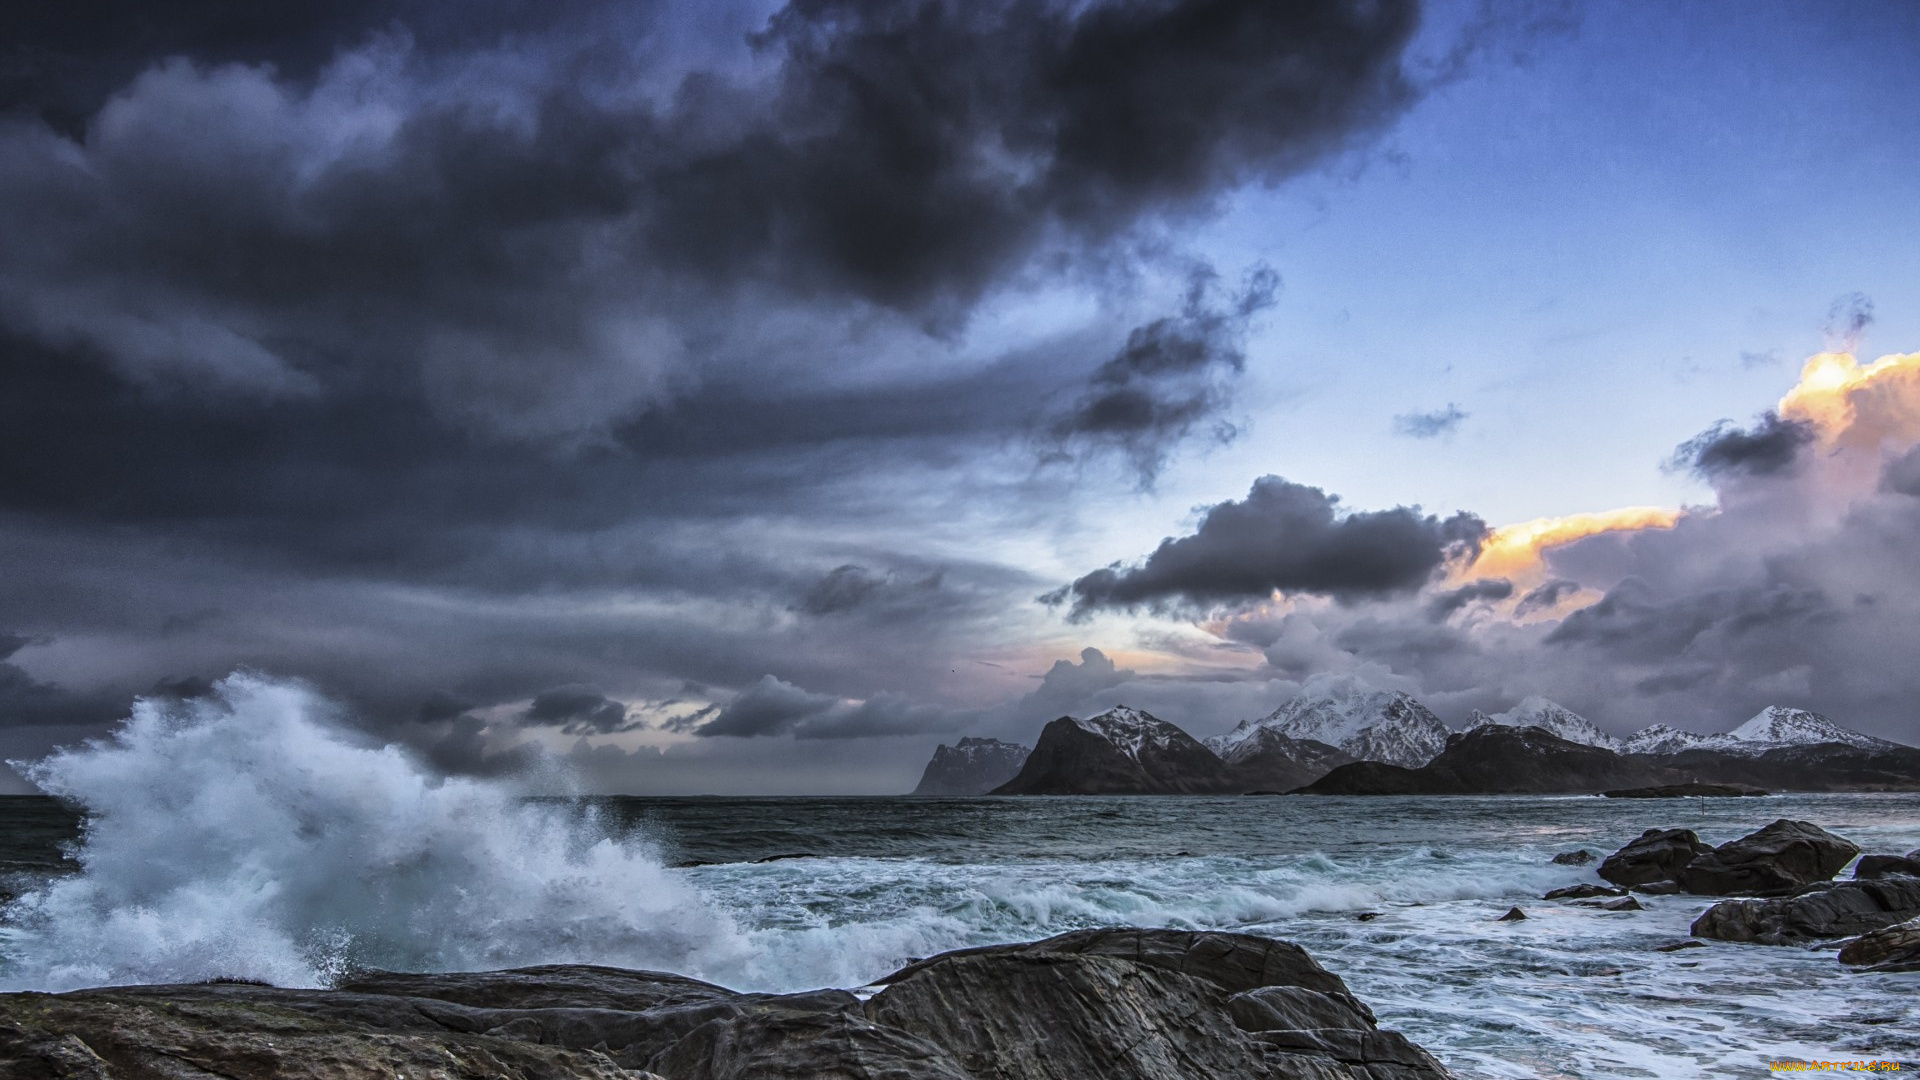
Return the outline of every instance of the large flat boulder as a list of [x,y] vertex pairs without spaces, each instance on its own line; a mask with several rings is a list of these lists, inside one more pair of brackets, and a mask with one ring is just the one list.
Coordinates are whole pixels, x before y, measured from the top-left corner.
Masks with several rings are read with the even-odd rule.
[[975,1080],[1133,1080],[1243,1077],[1426,1080],[1449,1075],[1434,1059],[1402,1036],[1379,1028],[1371,1011],[1297,945],[1237,934],[1128,929],[1074,932],[1028,945],[965,950],[912,965],[883,980],[887,988],[867,1003],[868,1016],[948,1048]]
[[1634,887],[1676,879],[1681,871],[1698,856],[1712,850],[1690,829],[1648,829],[1640,836],[1603,860],[1597,871],[1601,877],[1619,886]]
[[501,972],[428,975],[371,972],[324,991],[239,983],[110,988],[62,994],[0,994],[0,1076],[37,1080],[388,1080],[400,1076],[463,1080],[1073,1080],[1094,1076],[1119,1080],[1443,1080],[1447,1071],[1405,1037],[1379,1028],[1370,1010],[1298,946],[1247,935],[1124,929],[1083,931],[1037,942],[946,953],[898,971],[867,1001],[841,989],[782,995],[746,994],[676,975],[586,966],[553,966]]
[[1757,895],[1783,892],[1830,879],[1860,852],[1859,846],[1810,822],[1781,819],[1753,833],[1720,846],[1688,863],[1677,878],[1684,890],[1697,895]]
[[1897,879],[1816,883],[1786,897],[1727,900],[1715,904],[1693,922],[1692,936],[1721,940],[1774,945],[1806,944],[1863,934],[1920,917],[1920,879]]

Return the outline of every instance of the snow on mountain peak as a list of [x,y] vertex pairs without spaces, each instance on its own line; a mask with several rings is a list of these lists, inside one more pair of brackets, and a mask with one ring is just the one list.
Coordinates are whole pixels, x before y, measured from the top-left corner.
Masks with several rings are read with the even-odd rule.
[[1173,737],[1180,730],[1144,711],[1123,705],[1118,705],[1105,712],[1089,718],[1071,718],[1075,725],[1112,743],[1137,760],[1143,749],[1150,746],[1163,750],[1171,745]]
[[1243,721],[1233,732],[1207,740],[1207,746],[1225,759],[1264,729],[1298,740],[1312,740],[1337,747],[1356,759],[1379,761],[1411,767],[1423,766],[1444,748],[1449,729],[1411,695],[1401,691],[1381,691],[1354,679],[1331,684],[1309,685],[1299,696],[1265,717]]
[[1508,711],[1491,715],[1475,710],[1466,726],[1467,731],[1487,725],[1519,727],[1539,727],[1566,741],[1618,751],[1622,748],[1621,742],[1601,731],[1587,719],[1544,697],[1530,695]]
[[1727,733],[1730,738],[1752,744],[1763,744],[1768,747],[1838,743],[1871,750],[1887,749],[1895,745],[1842,727],[1823,715],[1808,710],[1778,706],[1770,706]]
[[1652,725],[1628,738],[1623,747],[1624,753],[1668,754],[1697,749],[1715,750],[1748,756],[1754,756],[1783,747],[1839,743],[1866,750],[1886,750],[1899,745],[1844,728],[1824,716],[1804,709],[1770,706],[1729,732],[1705,735],[1676,729],[1664,724]]

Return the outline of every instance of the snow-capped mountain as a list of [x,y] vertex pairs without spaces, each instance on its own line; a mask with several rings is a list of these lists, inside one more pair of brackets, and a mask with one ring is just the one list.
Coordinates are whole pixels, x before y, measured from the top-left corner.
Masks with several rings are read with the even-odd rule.
[[1141,710],[1119,704],[1108,711],[1089,718],[1069,718],[1081,729],[1105,739],[1136,762],[1151,749],[1165,750],[1177,740],[1193,741],[1186,732]]
[[1869,751],[1894,749],[1898,744],[1862,734],[1842,727],[1823,715],[1808,710],[1771,705],[1728,733],[1730,738],[1747,745],[1769,749],[1785,746],[1811,745],[1825,743],[1840,743]]
[[1601,731],[1587,719],[1544,697],[1531,695],[1509,710],[1490,715],[1475,709],[1464,730],[1472,730],[1489,724],[1514,727],[1539,727],[1564,740],[1619,752],[1622,748],[1621,741]]
[[1016,776],[995,790],[995,794],[1188,794],[1225,791],[1233,782],[1220,758],[1180,728],[1142,711],[1122,705],[1091,718],[1062,717],[1047,724]]
[[1731,750],[1738,744],[1724,733],[1708,735],[1677,729],[1665,724],[1656,723],[1641,730],[1623,740],[1620,751],[1625,754],[1673,754],[1696,749]]
[[966,737],[953,746],[941,744],[933,754],[913,794],[935,796],[967,796],[983,794],[1001,785],[1016,775],[1031,751],[1028,747],[995,739]]
[[1340,686],[1315,692],[1313,687],[1266,717],[1244,721],[1230,733],[1208,740],[1207,747],[1229,761],[1237,748],[1259,731],[1267,728],[1294,740],[1308,740],[1333,746],[1358,760],[1370,760],[1411,767],[1423,766],[1444,748],[1449,730],[1436,716],[1405,692],[1382,691],[1351,681]]
[[1842,727],[1823,715],[1802,709],[1771,706],[1727,733],[1701,734],[1679,730],[1663,724],[1652,725],[1628,738],[1622,746],[1622,753],[1672,754],[1690,750],[1713,750],[1745,756],[1755,756],[1784,747],[1837,743],[1869,751],[1896,749],[1898,744],[1868,736]]

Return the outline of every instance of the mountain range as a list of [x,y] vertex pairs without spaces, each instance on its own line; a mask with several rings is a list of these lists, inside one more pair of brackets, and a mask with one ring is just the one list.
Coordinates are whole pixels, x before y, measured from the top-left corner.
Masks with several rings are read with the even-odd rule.
[[1313,794],[1570,793],[1703,782],[1798,790],[1920,789],[1920,750],[1849,730],[1813,711],[1772,706],[1727,733],[1699,734],[1657,724],[1620,740],[1584,718],[1546,698],[1530,697],[1503,713],[1474,712],[1457,733],[1409,694],[1351,684],[1333,692],[1303,697],[1202,742],[1174,724],[1123,704],[1091,718],[1062,717],[1046,725],[1032,750],[999,740],[963,739],[957,747],[940,746],[914,794],[1187,794],[1296,791]]

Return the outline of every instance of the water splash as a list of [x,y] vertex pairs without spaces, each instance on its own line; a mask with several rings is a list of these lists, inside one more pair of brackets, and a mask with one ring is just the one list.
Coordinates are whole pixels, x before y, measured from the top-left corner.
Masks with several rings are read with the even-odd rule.
[[246,978],[293,986],[321,986],[352,966],[451,971],[574,961],[686,971],[729,968],[746,945],[730,919],[660,861],[645,841],[617,840],[571,805],[529,803],[512,782],[436,777],[400,748],[367,745],[329,719],[334,710],[304,685],[238,673],[217,684],[213,696],[183,703],[142,700],[112,737],[58,752],[23,769],[43,790],[85,806],[89,819],[76,857],[82,872],[30,891],[9,907],[0,986],[51,990],[114,983]]

